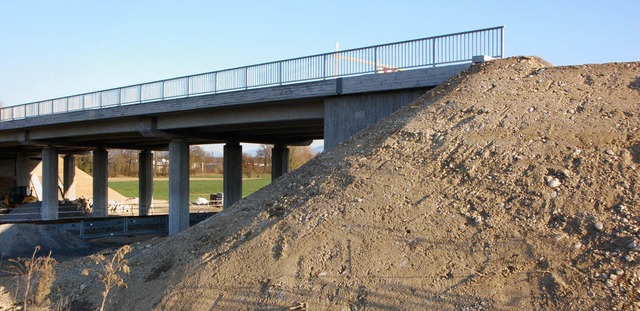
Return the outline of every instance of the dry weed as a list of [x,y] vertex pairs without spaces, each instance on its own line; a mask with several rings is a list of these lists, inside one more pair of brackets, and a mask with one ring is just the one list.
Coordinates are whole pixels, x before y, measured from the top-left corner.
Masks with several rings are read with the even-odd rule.
[[56,302],[51,305],[51,310],[58,311],[69,311],[71,310],[70,301],[67,297],[63,296],[61,296]]
[[[37,252],[41,249],[40,246],[36,246],[32,255],[30,258],[26,258],[8,259],[12,264],[7,272],[14,275],[16,279],[15,299],[22,298],[23,310],[27,310],[28,306],[32,305],[37,306],[41,306],[45,301],[50,292],[50,288],[55,278],[55,274],[54,267],[58,262],[51,257],[51,252],[46,256],[36,257]],[[35,284],[35,292],[32,292]]]
[[131,250],[130,246],[126,245],[116,251],[116,252],[110,259],[100,254],[92,255],[91,257],[95,263],[101,268],[97,269],[84,269],[81,274],[87,276],[92,271],[96,273],[104,286],[104,290],[102,294],[102,301],[100,311],[104,310],[105,305],[109,292],[114,286],[121,287],[127,287],[126,283],[120,274],[121,273],[128,275],[130,271],[128,264],[128,261],[125,257]]

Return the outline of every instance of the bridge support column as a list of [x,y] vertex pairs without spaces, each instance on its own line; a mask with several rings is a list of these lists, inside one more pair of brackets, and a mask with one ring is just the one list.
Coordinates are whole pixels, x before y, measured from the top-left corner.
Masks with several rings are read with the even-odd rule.
[[93,217],[108,217],[108,154],[107,150],[103,148],[100,148],[93,151],[93,214],[92,212]]
[[58,152],[53,146],[47,146],[42,151],[42,184],[43,192],[42,196],[41,217],[42,220],[55,220],[59,217],[58,194]]
[[182,140],[175,140],[169,144],[169,235],[171,236],[185,230],[189,227],[189,144]]
[[241,199],[242,197],[242,146],[238,143],[228,143],[224,146],[223,163],[223,183],[224,201],[223,208],[225,209]]
[[272,149],[272,171],[271,176],[272,181],[281,176],[289,172],[289,149],[286,145],[280,144],[276,144]]
[[30,162],[30,157],[25,153],[19,153],[16,157],[16,187],[24,187],[29,185],[30,179],[30,173],[32,168]]
[[139,215],[144,216],[148,215],[152,204],[153,196],[153,156],[152,152],[148,150],[145,150],[139,153]]
[[75,168],[76,168],[74,155],[70,154],[66,154],[63,159],[63,186],[64,198],[71,200],[75,200],[76,198]]

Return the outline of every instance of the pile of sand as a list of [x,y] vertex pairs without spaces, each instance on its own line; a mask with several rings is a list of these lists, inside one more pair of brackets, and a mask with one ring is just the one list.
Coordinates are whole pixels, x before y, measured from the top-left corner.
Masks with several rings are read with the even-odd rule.
[[59,226],[53,225],[11,224],[4,224],[0,226],[0,254],[2,254],[3,259],[21,257],[31,257],[36,246],[40,246],[41,248],[37,255],[45,256],[51,252],[53,258],[64,258],[73,256],[79,254],[85,254],[92,249],[92,245],[60,228]]
[[[90,201],[91,201],[93,194],[93,177],[80,169],[76,167],[74,176],[75,186],[75,196],[78,198],[82,197]],[[109,200],[122,201],[126,200],[127,198],[111,188],[108,188],[108,196]],[[31,175],[37,176],[40,183],[42,182],[42,164],[41,162],[31,171]],[[61,179],[63,175],[63,158],[58,158],[58,175],[60,178],[60,187],[62,183]],[[59,200],[63,199],[62,193],[59,193]],[[41,189],[42,185],[38,185],[37,189]],[[35,195],[40,196],[41,194],[36,193]]]
[[[111,308],[122,310],[175,309],[202,310],[275,309],[279,310],[450,309],[593,309],[630,308],[639,301],[640,219],[638,212],[640,148],[640,63],[554,67],[539,58],[517,57],[476,65],[430,92],[416,102],[226,210],[192,228],[153,247],[136,248],[130,257],[132,274],[126,279],[130,288],[115,290]],[[55,284],[73,301],[97,305],[101,283],[71,276],[90,261],[61,267],[68,273]]]

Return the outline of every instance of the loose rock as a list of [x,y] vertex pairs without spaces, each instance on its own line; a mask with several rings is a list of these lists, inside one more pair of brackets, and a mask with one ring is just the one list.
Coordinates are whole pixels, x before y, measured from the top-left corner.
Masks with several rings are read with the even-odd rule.
[[594,224],[594,228],[599,231],[603,231],[604,227],[602,222],[597,222]]
[[560,180],[554,177],[555,178],[553,178],[547,182],[547,185],[552,188],[556,188],[560,186],[561,184]]

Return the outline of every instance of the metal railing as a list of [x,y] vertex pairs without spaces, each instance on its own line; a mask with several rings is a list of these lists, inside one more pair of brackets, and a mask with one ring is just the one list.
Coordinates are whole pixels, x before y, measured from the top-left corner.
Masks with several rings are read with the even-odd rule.
[[8,107],[0,109],[0,121],[8,121],[46,115],[135,104],[170,99],[251,89],[297,83],[323,80],[342,77],[438,66],[471,61],[473,56],[482,55],[501,58],[504,56],[504,26],[496,27],[360,48],[321,54],[193,75],[99,91]]
[[[118,217],[84,220],[69,221],[60,223],[61,227],[71,233],[78,236],[83,239],[88,239],[115,236],[126,236],[156,234],[168,234],[168,215],[161,215],[157,216],[129,217]],[[192,226],[207,219],[216,213],[199,213],[197,214],[189,214],[189,226]]]
[[[0,208],[0,224],[41,221],[41,217],[40,206],[36,206],[27,208],[23,207],[19,209]],[[108,204],[108,217],[134,217],[139,215],[139,205],[135,203],[127,203],[116,202]],[[75,205],[59,205],[58,219],[62,220],[75,219],[93,219],[94,217],[89,210],[79,208]],[[208,204],[204,205],[189,204],[189,213],[194,214],[213,213],[223,210],[221,205]],[[153,206],[147,211],[147,216],[160,216],[169,214],[169,203],[166,204],[154,202]]]

